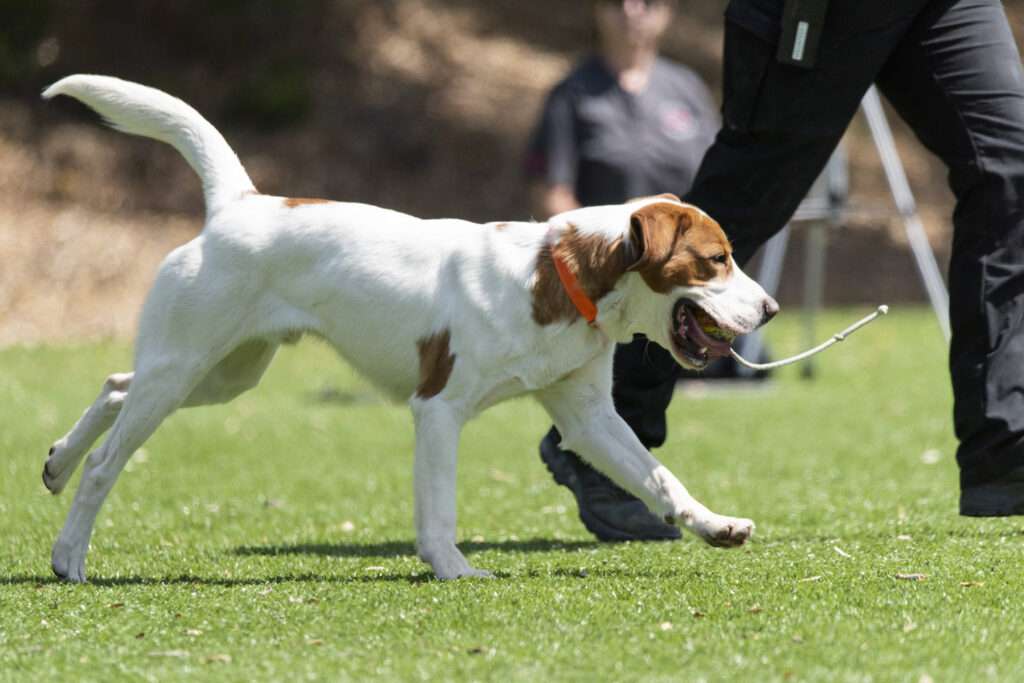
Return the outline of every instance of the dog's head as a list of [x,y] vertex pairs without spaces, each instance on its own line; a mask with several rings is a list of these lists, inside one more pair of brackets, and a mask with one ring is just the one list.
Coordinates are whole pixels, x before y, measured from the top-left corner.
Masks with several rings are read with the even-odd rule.
[[[608,330],[620,339],[638,331],[665,348],[685,367],[702,370],[714,357],[727,356],[734,338],[752,331],[772,318],[778,310],[778,304],[734,262],[730,243],[718,223],[696,207],[682,202],[672,194],[637,200],[618,207],[584,209],[555,217],[574,230],[551,249],[571,260],[585,289],[596,299],[614,290],[621,292],[623,314],[608,321],[625,329]],[[592,284],[599,279],[605,284],[599,288]]]

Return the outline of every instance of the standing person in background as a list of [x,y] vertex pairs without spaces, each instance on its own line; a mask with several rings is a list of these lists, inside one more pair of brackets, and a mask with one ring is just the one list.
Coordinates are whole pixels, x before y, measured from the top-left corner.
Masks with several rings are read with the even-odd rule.
[[[549,95],[528,151],[527,173],[532,185],[535,214],[543,218],[582,206],[623,203],[631,198],[689,190],[701,159],[719,128],[717,109],[705,84],[692,70],[659,56],[659,41],[672,21],[674,0],[597,0],[592,7],[599,52],[585,58]],[[554,427],[541,443],[541,456],[557,482],[568,487],[576,497],[582,522],[600,541],[679,538],[678,530],[650,513],[641,501],[628,494],[572,453],[559,449],[560,436]],[[649,449],[663,444],[666,431],[664,411],[679,371],[670,353],[640,337],[616,350],[614,399],[618,410]]]

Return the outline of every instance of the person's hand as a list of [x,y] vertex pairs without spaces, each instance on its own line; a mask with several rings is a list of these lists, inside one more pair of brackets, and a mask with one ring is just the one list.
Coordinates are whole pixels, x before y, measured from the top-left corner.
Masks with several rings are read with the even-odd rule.
[[572,188],[567,185],[559,184],[554,185],[538,184],[531,189],[533,209],[535,216],[538,220],[543,220],[555,215],[581,207]]

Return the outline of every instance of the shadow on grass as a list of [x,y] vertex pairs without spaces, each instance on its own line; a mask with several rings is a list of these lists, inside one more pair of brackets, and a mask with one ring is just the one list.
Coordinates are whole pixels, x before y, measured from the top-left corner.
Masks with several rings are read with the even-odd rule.
[[[393,582],[403,582],[413,584],[418,584],[436,580],[432,573],[402,574],[380,572],[371,575],[349,576],[338,576],[307,573],[303,574],[280,576],[229,578],[182,575],[170,577],[148,577],[134,576],[89,578],[86,585],[100,587],[139,586],[208,586],[231,587],[256,586],[291,583],[334,583],[339,584]],[[33,585],[39,589],[49,586],[76,586],[53,576],[16,575],[0,577],[0,586]]]
[[[96,587],[183,585],[234,587],[306,582],[344,584],[394,582],[420,584],[436,580],[431,571],[427,570],[413,574],[378,571],[359,575],[302,574],[278,576],[229,578],[188,575],[153,577],[132,576],[90,578],[87,584]],[[394,541],[381,543],[351,544],[305,543],[287,545],[243,546],[230,551],[234,556],[265,557],[299,555],[314,555],[323,557],[386,558],[415,556],[415,548],[412,543]],[[546,539],[532,539],[520,541],[470,542],[458,544],[465,554],[494,550],[506,552],[532,552],[569,551],[595,547],[599,545],[596,541],[561,541]],[[0,576],[0,586],[34,585],[38,588],[67,585],[55,576],[25,575]],[[511,578],[508,572],[494,571],[496,578]],[[574,575],[572,571],[555,570],[554,575]]]
[[[294,583],[347,584],[403,583],[417,585],[434,582],[441,583],[430,570],[411,574],[380,572],[361,575],[331,575],[307,573],[291,575],[231,578],[190,575],[166,576],[129,576],[89,578],[85,585],[66,582],[54,576],[16,575],[0,577],[0,586],[32,586],[39,590],[51,587],[74,589],[78,586],[102,588],[141,586],[168,586],[221,587],[226,588],[273,585]],[[534,569],[514,574],[497,570],[493,571],[494,579],[507,580],[544,578],[579,579],[621,578],[666,580],[699,579],[701,573],[685,568],[656,570],[627,567],[609,568],[558,568],[543,571]],[[483,581],[488,579],[460,579],[452,584]]]
[[[312,555],[328,557],[394,557],[416,555],[416,550],[412,543],[395,541],[374,543],[306,543],[279,545],[251,546],[240,546],[231,552],[236,555],[247,556]],[[528,539],[514,541],[476,542],[470,541],[459,543],[458,547],[466,554],[495,550],[503,552],[516,552],[520,553],[562,551],[570,551],[598,547],[597,541],[562,541],[547,539]]]
[[381,395],[372,391],[348,391],[329,386],[321,389],[315,392],[310,392],[306,395],[309,401],[316,403],[342,405],[365,404],[383,404],[385,402]]

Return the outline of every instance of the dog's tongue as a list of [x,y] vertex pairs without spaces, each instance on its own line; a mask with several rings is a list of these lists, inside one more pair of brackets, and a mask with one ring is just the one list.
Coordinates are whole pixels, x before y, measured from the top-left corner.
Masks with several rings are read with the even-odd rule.
[[684,314],[678,330],[680,336],[688,337],[699,345],[708,349],[710,355],[717,356],[728,356],[730,353],[731,345],[727,342],[715,339],[711,337],[705,332],[688,307],[683,307]]

